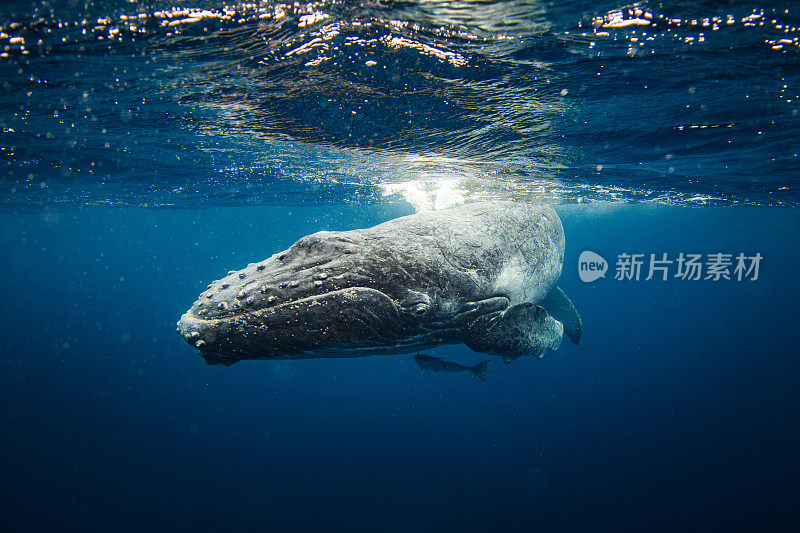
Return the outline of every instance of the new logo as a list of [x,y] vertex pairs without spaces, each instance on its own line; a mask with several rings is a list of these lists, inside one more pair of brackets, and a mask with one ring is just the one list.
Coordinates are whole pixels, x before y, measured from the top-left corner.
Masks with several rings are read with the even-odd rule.
[[608,263],[603,257],[596,253],[588,250],[582,252],[579,257],[578,271],[581,281],[588,283],[604,277],[608,269]]

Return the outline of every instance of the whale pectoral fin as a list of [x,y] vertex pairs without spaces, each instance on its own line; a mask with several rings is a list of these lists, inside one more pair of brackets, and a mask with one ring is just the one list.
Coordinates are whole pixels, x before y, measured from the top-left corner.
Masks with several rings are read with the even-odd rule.
[[581,337],[582,329],[582,324],[581,319],[576,309],[571,301],[563,291],[555,285],[540,304],[547,312],[551,316],[562,323],[564,327],[564,331],[573,343],[577,345]]
[[504,362],[509,363],[521,356],[526,355],[542,356],[546,349],[555,350],[560,344],[563,333],[563,326],[559,321],[555,320],[541,307],[532,303],[523,303],[509,307],[503,311],[498,311],[480,316],[465,329],[464,342],[471,350],[496,354],[503,357]]

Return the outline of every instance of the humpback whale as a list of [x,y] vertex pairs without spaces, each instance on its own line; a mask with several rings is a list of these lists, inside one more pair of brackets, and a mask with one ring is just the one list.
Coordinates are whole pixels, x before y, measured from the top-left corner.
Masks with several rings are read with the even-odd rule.
[[564,259],[564,232],[558,215],[550,206],[508,202],[479,202],[401,217],[369,228],[346,231],[321,231],[301,238],[291,247],[211,283],[177,323],[177,331],[210,364],[231,364],[244,359],[293,359],[315,357],[353,357],[373,354],[414,352],[444,344],[463,343],[474,351],[498,355],[507,363],[526,355],[541,357],[545,351],[558,349],[564,333],[577,345],[581,335],[581,320],[570,299],[556,286]]

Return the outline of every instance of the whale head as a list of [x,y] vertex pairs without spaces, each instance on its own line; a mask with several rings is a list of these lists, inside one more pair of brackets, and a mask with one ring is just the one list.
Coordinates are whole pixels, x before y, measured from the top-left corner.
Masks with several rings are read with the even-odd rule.
[[451,306],[440,299],[441,270],[425,263],[411,264],[413,254],[365,242],[354,232],[319,232],[302,238],[288,249],[238,271],[231,271],[223,278],[210,284],[178,322],[177,329],[188,343],[198,349],[208,364],[231,364],[242,359],[298,358],[328,356],[349,357],[374,353],[403,352],[447,342],[448,329],[440,324],[443,315],[452,315]]

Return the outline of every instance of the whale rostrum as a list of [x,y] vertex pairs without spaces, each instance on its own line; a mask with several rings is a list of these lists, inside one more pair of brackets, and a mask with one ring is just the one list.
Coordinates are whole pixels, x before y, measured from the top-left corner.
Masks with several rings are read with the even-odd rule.
[[463,343],[473,350],[498,355],[507,363],[525,354],[541,357],[546,350],[557,350],[564,333],[577,344],[581,335],[581,320],[570,299],[556,286],[564,260],[564,233],[558,214],[549,206],[507,202],[481,202],[401,217],[370,228],[347,231],[322,231],[301,238],[288,249],[211,283],[177,324],[179,333],[211,364],[231,364],[242,359],[289,359],[315,357],[352,357],[383,353],[406,353],[450,343]]

